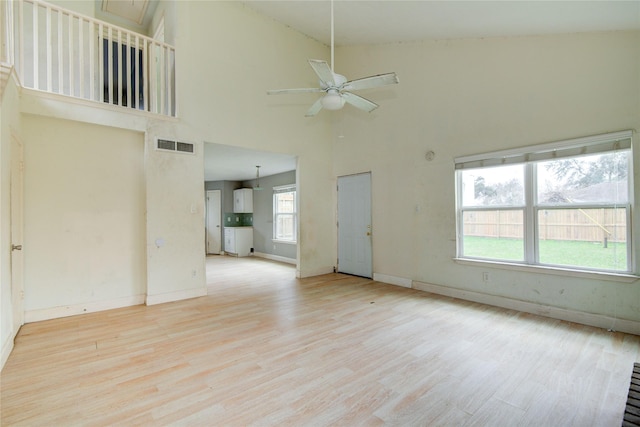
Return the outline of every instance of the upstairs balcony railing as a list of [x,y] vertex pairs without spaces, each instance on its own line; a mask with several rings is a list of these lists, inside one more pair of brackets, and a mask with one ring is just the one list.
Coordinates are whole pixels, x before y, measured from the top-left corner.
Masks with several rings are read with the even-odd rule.
[[110,24],[37,0],[9,0],[2,2],[2,20],[4,24],[0,62],[14,67],[21,84],[26,88],[130,108],[170,116],[176,116],[175,65],[175,49],[170,45]]

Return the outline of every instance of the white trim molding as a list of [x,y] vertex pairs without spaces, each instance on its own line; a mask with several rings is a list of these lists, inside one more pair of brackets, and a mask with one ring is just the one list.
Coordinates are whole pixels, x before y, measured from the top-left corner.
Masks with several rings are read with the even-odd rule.
[[398,286],[408,288],[412,288],[412,280],[404,278],[384,274],[376,273],[374,272],[373,276],[373,280],[379,282]]
[[14,347],[14,343],[15,335],[11,334],[10,334],[5,341],[2,346],[2,350],[0,362],[0,372],[4,367],[4,366],[10,355]]
[[25,323],[28,323],[89,313],[144,304],[145,298],[145,294],[141,294],[111,300],[91,302],[79,304],[60,306],[35,310],[25,311]]
[[276,255],[258,252],[254,252],[254,256],[257,257],[271,260],[285,263],[294,265],[298,264],[295,258],[290,258]]
[[198,288],[178,291],[146,296],[146,305],[153,305],[176,301],[200,297],[207,295],[207,291],[206,287],[201,287],[203,288]]
[[334,273],[334,266],[326,266],[324,267],[320,267],[313,269],[302,271],[298,268],[296,270],[296,278],[304,278],[318,276],[326,274]]
[[419,290],[445,296],[524,312],[542,316],[601,328],[613,331],[625,332],[631,334],[640,335],[640,322],[629,320],[616,318],[604,315],[595,314],[560,308],[529,302],[498,296],[491,295],[421,282],[413,281],[413,288]]

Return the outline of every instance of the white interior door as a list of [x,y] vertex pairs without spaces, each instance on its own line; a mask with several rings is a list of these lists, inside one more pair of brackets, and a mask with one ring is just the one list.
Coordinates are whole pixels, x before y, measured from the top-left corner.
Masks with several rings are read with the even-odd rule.
[[221,190],[210,190],[206,192],[206,210],[207,214],[206,219],[206,245],[208,254],[221,254],[221,231]]
[[23,155],[23,146],[21,141],[14,135],[12,135],[11,142],[11,181],[10,185],[11,219],[11,286],[13,321],[13,333],[17,333],[19,329],[24,323],[24,313],[23,300],[24,296],[23,279],[23,252],[22,248],[23,242],[23,172],[24,168]]
[[349,274],[372,278],[371,201],[371,173],[353,175],[338,178],[338,271]]

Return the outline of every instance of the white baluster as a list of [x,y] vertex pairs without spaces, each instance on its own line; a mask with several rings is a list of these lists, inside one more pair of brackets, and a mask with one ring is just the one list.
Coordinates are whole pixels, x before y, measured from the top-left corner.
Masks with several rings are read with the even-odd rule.
[[48,92],[52,92],[52,57],[51,20],[51,7],[47,5],[46,10],[46,46],[45,44],[46,52],[46,73],[47,77],[46,84],[46,89]]

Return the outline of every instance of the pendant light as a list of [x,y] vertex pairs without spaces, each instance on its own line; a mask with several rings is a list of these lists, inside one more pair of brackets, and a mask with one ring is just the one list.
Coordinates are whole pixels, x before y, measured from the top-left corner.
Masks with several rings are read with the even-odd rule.
[[262,190],[262,188],[260,187],[259,178],[260,178],[259,171],[260,167],[258,164],[256,167],[256,185],[254,188],[254,190]]

